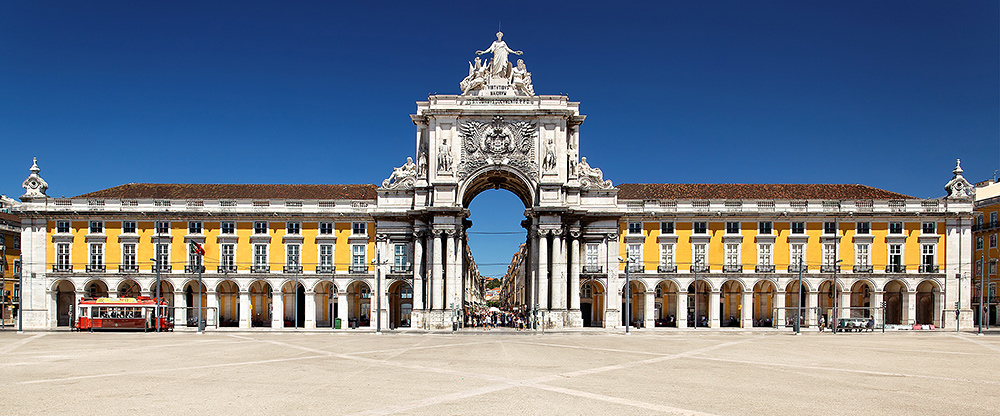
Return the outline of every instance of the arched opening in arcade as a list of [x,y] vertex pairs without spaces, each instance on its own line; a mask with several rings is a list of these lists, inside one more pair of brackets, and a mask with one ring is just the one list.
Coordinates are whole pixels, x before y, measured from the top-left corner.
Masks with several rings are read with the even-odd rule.
[[318,328],[334,328],[335,319],[338,317],[338,292],[336,287],[333,282],[325,280],[318,283],[314,290],[315,301],[317,306],[316,311],[316,324]]
[[219,323],[219,327],[238,327],[240,319],[239,313],[240,309],[239,298],[239,287],[233,280],[223,280],[217,285],[216,290],[218,299]]
[[[624,284],[621,293],[623,294],[621,302],[622,320],[622,325],[625,325],[630,318],[632,327],[640,328],[644,326],[645,318],[645,285],[640,281],[632,279],[629,283],[630,290],[625,290]],[[628,314],[624,313],[628,310]]]
[[885,303],[885,323],[892,325],[901,325],[905,323],[906,316],[903,314],[906,307],[906,295],[908,291],[906,286],[902,281],[896,280],[887,282],[884,288],[883,299]]
[[772,281],[766,280],[761,280],[754,285],[753,292],[753,305],[752,318],[754,327],[774,327],[773,319],[776,296],[776,286]]
[[871,308],[872,306],[872,296],[873,286],[868,280],[860,280],[852,284],[850,298],[850,312],[849,317],[856,318],[868,318],[873,316]]
[[740,282],[735,280],[728,280],[723,283],[720,295],[720,312],[719,314],[720,326],[725,327],[742,327],[743,305],[743,288]]
[[[199,318],[204,321],[207,314],[207,301],[208,297],[207,288],[204,284],[200,284],[200,297],[199,295],[199,284],[195,279],[186,283],[183,290],[186,307],[187,306],[185,315],[186,319],[186,325],[190,327],[198,327]],[[196,301],[200,298],[200,303],[196,304]],[[201,314],[199,316],[199,306],[201,310]]]
[[285,283],[282,288],[283,327],[289,328],[293,327],[298,328],[305,328],[305,309],[306,305],[305,298],[305,289],[301,282],[297,280],[293,280]]
[[168,280],[160,280],[159,285],[159,294],[157,294],[156,288],[157,286],[155,280],[152,284],[150,290],[150,296],[154,297],[158,296],[166,302],[168,306],[167,313],[170,319],[174,319],[174,287]]
[[117,296],[120,298],[133,298],[137,297],[141,295],[141,289],[138,283],[133,280],[129,279],[125,279],[118,285],[117,292]]
[[919,283],[917,287],[916,302],[916,324],[925,325],[932,325],[941,326],[936,312],[940,300],[941,292],[937,283],[931,280],[926,280]]
[[708,309],[709,303],[709,295],[711,292],[711,287],[706,280],[697,280],[688,286],[687,293],[688,316],[687,321],[689,327],[709,327],[709,313]]
[[371,288],[366,282],[360,281],[354,281],[348,285],[347,295],[348,307],[348,322],[349,328],[367,327],[371,325]]
[[584,327],[604,327],[605,292],[603,285],[594,279],[589,281],[584,281],[581,285],[581,299],[580,308]]
[[[832,280],[825,280],[820,285],[818,289],[818,305],[820,309],[820,315],[828,325],[833,318],[834,314],[833,309],[835,305],[835,296],[839,295],[841,300],[844,300],[844,290],[843,283],[838,281],[836,295]],[[836,314],[838,319],[847,317],[842,311],[848,310],[846,305],[842,302],[837,301],[839,309]]]
[[411,317],[413,306],[413,288],[408,282],[402,281],[397,281],[390,284],[388,293],[389,313],[389,328],[392,329],[402,327],[410,327],[411,323]]
[[71,316],[75,310],[76,301],[75,286],[69,280],[59,280],[54,285],[53,295],[56,307],[56,322],[57,326],[68,326],[72,325]]
[[657,284],[655,292],[655,326],[677,327],[677,299],[679,291],[676,283],[670,280],[663,280]]
[[793,280],[786,285],[784,303],[784,307],[777,315],[774,319],[778,320],[780,324],[786,327],[794,327],[797,316],[801,326],[807,325],[811,317],[815,319],[812,307],[808,302],[809,287],[803,284],[801,290],[800,289],[798,280]]
[[85,293],[84,295],[86,298],[93,299],[105,297],[108,297],[108,293],[109,295],[107,284],[101,280],[95,279],[85,284]]
[[251,283],[248,290],[250,297],[250,315],[251,327],[270,327],[272,318],[271,301],[272,303],[272,290],[271,286],[267,281],[259,280]]

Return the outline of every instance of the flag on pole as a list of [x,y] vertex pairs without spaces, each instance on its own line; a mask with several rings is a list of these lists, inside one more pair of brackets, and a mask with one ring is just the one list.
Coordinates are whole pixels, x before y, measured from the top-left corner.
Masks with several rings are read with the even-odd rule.
[[205,254],[205,250],[204,249],[201,245],[196,242],[191,241],[191,252],[194,254],[204,255]]

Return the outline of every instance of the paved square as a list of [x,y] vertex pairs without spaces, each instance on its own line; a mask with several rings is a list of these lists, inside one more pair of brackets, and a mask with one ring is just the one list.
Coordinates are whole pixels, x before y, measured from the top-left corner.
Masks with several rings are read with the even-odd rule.
[[8,397],[3,411],[15,414],[420,414],[716,414],[720,415],[881,414],[994,414],[1000,403],[1000,337],[959,333],[818,334],[691,332],[649,332],[628,335],[588,332],[538,334],[528,333],[393,334],[258,332],[163,333],[0,333],[0,365]]

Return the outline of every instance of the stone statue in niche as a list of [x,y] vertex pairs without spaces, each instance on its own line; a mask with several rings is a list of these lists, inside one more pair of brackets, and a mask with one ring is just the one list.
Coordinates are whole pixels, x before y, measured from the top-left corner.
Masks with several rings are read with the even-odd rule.
[[542,162],[542,166],[543,170],[548,171],[553,170],[556,166],[556,161],[554,145],[553,141],[550,137],[546,146],[546,152]]
[[447,172],[451,171],[452,159],[451,148],[448,144],[447,139],[443,139],[441,143],[438,148],[438,161],[437,172]]
[[417,175],[417,167],[413,162],[412,158],[407,157],[407,162],[400,167],[394,169],[392,174],[382,182],[382,188],[389,189],[393,189],[407,187],[411,187],[416,179]]
[[579,178],[582,187],[587,188],[612,189],[613,187],[612,181],[604,179],[602,170],[598,168],[592,168],[587,161],[587,157],[583,157],[580,163],[576,165],[576,173]]
[[426,175],[427,171],[427,157],[426,152],[422,146],[420,152],[418,156],[417,169],[417,175],[422,178]]

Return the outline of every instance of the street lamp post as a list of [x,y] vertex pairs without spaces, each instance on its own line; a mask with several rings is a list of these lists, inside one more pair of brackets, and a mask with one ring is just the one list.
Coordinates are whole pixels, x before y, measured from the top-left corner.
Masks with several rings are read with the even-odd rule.
[[984,301],[984,293],[986,288],[985,281],[985,268],[986,270],[985,256],[981,254],[981,273],[979,285],[979,304],[977,308],[978,320],[978,335],[983,335]]
[[803,259],[800,255],[799,259],[798,272],[797,297],[796,318],[794,326],[796,335],[800,335],[801,333],[802,300],[802,285],[803,263]]
[[833,273],[833,289],[834,297],[833,301],[834,306],[833,311],[833,320],[832,324],[833,328],[833,333],[836,334],[838,325],[837,326],[837,321],[839,302],[838,283],[837,276],[837,272],[839,268],[839,264],[843,261],[841,260],[837,260],[834,262]]
[[155,310],[154,314],[156,321],[156,332],[160,332],[160,305],[159,305],[161,293],[160,272],[160,266],[158,258],[152,258],[151,260],[155,263],[156,279],[155,296],[154,300]]
[[631,310],[630,303],[631,299],[630,276],[629,272],[631,260],[627,255],[624,260],[626,267],[625,273],[626,277],[625,294],[626,301],[625,306],[625,330],[626,334],[630,333],[629,327],[631,323]]

